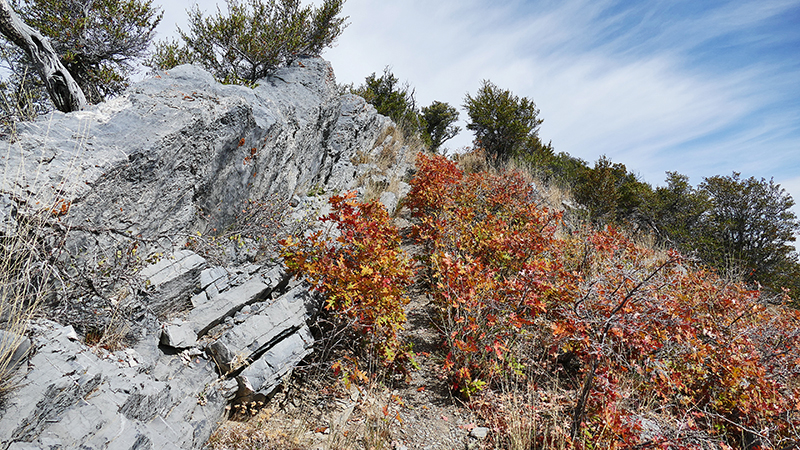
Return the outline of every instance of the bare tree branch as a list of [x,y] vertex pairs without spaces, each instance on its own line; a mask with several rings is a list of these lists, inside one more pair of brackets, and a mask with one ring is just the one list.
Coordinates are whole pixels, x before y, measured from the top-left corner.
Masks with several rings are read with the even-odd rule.
[[0,31],[5,37],[25,51],[34,63],[56,108],[64,112],[69,112],[83,109],[87,103],[83,92],[68,71],[63,65],[50,43],[41,33],[25,24],[16,14],[6,0],[0,0]]

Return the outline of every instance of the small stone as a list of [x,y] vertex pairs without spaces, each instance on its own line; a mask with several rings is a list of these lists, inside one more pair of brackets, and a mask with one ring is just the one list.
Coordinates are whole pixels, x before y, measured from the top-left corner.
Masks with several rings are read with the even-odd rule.
[[397,195],[391,192],[387,192],[382,193],[379,200],[385,207],[389,214],[393,214],[394,213],[398,203]]
[[210,285],[214,283],[220,282],[219,284],[227,284],[227,271],[222,267],[216,266],[203,270],[200,274],[200,286],[201,290],[206,289]]
[[257,272],[261,269],[261,266],[256,264],[249,264],[243,268],[244,273],[246,273],[249,275],[251,275]]
[[193,307],[197,307],[204,304],[208,302],[209,300],[208,294],[204,291],[196,295],[195,295],[191,298],[191,302]]
[[180,322],[182,323],[168,324],[163,327],[160,340],[161,344],[177,349],[193,347],[197,344],[197,335],[190,324]]
[[481,440],[485,439],[488,435],[490,430],[486,427],[474,427],[470,432],[470,436],[477,439]]
[[69,340],[74,341],[79,341],[80,339],[78,335],[71,325],[65,328],[66,332],[66,336]]

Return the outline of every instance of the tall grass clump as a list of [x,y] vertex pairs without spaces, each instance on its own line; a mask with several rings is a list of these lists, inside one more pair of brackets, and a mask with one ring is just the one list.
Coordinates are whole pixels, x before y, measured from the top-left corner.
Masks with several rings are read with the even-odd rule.
[[56,214],[62,212],[58,203],[49,207],[40,209],[30,213],[17,212],[5,222],[0,230],[0,330],[4,331],[0,345],[0,400],[13,388],[13,359],[28,330],[28,326],[42,304],[54,294],[54,286],[58,281],[58,271],[53,263],[63,243],[63,238],[57,238],[45,232]]
[[[71,203],[63,197],[64,191],[56,189],[51,192],[36,192],[34,186],[42,186],[43,167],[41,162],[34,171],[26,171],[24,167],[27,161],[36,160],[34,154],[26,154],[9,139],[2,155],[3,169],[0,175],[0,249],[0,362],[0,402],[14,387],[15,369],[25,352],[25,342],[31,321],[40,311],[42,306],[55,297],[58,289],[65,288],[66,284],[62,277],[58,262],[63,255],[64,245],[68,232],[62,221],[69,211]],[[64,180],[70,179],[68,173],[64,173]]]
[[379,200],[384,192],[389,192],[399,197],[403,196],[400,187],[405,181],[403,173],[399,173],[396,168],[414,164],[417,152],[424,148],[424,144],[418,135],[407,135],[400,127],[389,124],[375,140],[375,147],[367,151],[357,151],[350,160],[356,166],[367,166],[366,170],[358,175],[356,188],[363,190],[363,197],[365,201]]

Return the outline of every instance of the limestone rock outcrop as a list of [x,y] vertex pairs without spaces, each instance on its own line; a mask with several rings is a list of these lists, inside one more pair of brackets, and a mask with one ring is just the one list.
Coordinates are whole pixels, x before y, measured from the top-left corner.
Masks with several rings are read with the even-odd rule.
[[[0,192],[0,236],[13,237],[23,216],[34,213],[38,205],[55,205],[48,231],[63,237],[61,285],[45,310],[49,320],[39,320],[31,326],[28,356],[16,365],[18,387],[0,407],[0,449],[105,448],[143,449],[200,448],[214,430],[231,401],[263,401],[312,349],[314,341],[309,325],[322,303],[301,280],[292,279],[275,259],[261,258],[241,239],[213,258],[188,245],[194,237],[233,226],[249,201],[267,199],[283,206],[289,221],[324,212],[324,193],[392,187],[391,191],[372,193],[392,210],[406,189],[404,179],[412,164],[391,136],[392,123],[357,96],[339,94],[331,66],[320,58],[302,58],[251,88],[216,83],[206,71],[185,65],[133,85],[123,96],[80,112],[58,113],[20,126],[16,135],[2,142]],[[86,344],[88,330],[107,330],[113,327],[123,333],[115,345]],[[87,273],[107,276],[83,291],[73,289]],[[116,260],[120,268],[107,269]]]

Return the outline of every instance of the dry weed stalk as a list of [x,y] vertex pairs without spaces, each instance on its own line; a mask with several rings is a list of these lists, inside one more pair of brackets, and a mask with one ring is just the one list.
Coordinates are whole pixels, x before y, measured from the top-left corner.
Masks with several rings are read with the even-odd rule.
[[[25,188],[27,181],[35,185],[41,175],[42,164],[40,159],[33,180],[24,180],[24,168],[5,165],[2,175],[2,186],[12,187],[10,191],[0,191],[0,200],[6,203],[4,211],[0,211],[0,330],[5,332],[0,343],[0,400],[14,388],[12,358],[27,334],[29,323],[43,304],[54,296],[57,289],[65,289],[65,283],[57,264],[64,251],[65,234],[51,233],[50,228],[59,225],[60,218],[69,212],[70,203],[59,196],[63,191],[53,193],[31,192]],[[5,161],[11,161],[14,153],[21,151],[10,139],[6,144]]]

